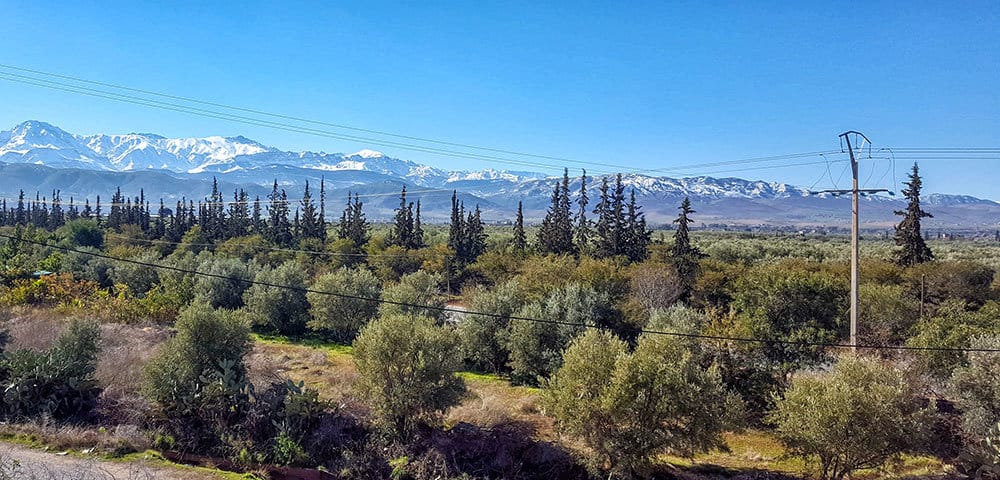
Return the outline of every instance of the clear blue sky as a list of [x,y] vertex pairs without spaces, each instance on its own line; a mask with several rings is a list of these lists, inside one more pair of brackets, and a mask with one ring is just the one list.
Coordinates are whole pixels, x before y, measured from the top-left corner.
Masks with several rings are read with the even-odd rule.
[[[648,168],[838,148],[837,134],[849,128],[864,131],[877,146],[1000,146],[1000,1],[975,2],[739,2],[373,2],[232,2],[61,2],[5,2],[0,62],[332,122],[465,143]],[[77,133],[154,132],[169,136],[243,135],[283,149],[348,152],[367,147],[445,168],[510,167],[310,136],[144,108],[0,81],[0,129],[26,119],[42,119]],[[1000,162],[935,162],[922,163],[927,191],[972,194],[999,200]],[[731,173],[738,176],[812,185],[823,169],[815,166]]]

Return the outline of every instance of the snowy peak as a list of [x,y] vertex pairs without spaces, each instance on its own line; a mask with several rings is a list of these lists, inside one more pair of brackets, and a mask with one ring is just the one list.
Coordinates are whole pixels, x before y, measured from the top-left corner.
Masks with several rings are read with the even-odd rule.
[[360,157],[365,159],[385,157],[385,156],[382,152],[366,149],[364,149],[346,156],[351,157]]

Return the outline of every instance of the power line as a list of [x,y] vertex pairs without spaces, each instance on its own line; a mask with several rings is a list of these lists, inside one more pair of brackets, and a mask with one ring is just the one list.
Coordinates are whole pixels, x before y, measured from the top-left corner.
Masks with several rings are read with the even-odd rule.
[[[0,234],[1,238],[33,244],[45,247],[154,268],[268,287],[337,297],[420,309],[459,314],[481,316],[572,327],[601,329],[602,327],[563,321],[517,316],[507,316],[495,313],[471,311],[452,308],[418,304],[313,289],[240,278],[165,265],[85,251],[5,234]],[[834,348],[851,348],[875,350],[925,351],[954,352],[981,352],[1000,353],[1000,349],[936,347],[857,345],[817,342],[791,341],[785,340],[684,333],[657,330],[641,329],[639,333],[670,336],[703,340],[715,340],[748,343],[771,344],[794,346]]]
[[[19,83],[150,107],[281,130],[343,140],[389,146],[438,155],[487,161],[539,168],[560,170],[566,167],[549,164],[443,149],[384,140],[353,136],[322,130],[210,110],[86,87],[6,72],[0,72],[0,79]],[[643,169],[627,166],[546,156],[508,151],[515,154],[601,167],[610,167],[635,173],[650,172],[679,172],[684,169],[757,162],[763,162],[815,156],[821,153],[836,153],[831,151],[811,152],[734,160],[649,169]],[[161,97],[186,99],[186,97],[152,93]],[[592,170],[597,173],[612,174],[617,172],[605,170]],[[217,105],[213,102],[197,101],[190,99],[198,104]],[[306,120],[298,120],[318,124],[325,124],[325,122]],[[277,114],[265,114],[279,118],[290,117]],[[251,109],[235,108],[234,110],[258,112]],[[140,89],[126,88],[131,91],[147,92]],[[85,82],[95,84],[103,84],[103,82]],[[481,150],[492,150],[482,146]]]

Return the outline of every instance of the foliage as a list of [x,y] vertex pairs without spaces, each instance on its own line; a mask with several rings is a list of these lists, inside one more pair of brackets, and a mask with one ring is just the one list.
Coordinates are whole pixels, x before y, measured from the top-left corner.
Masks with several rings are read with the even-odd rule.
[[729,426],[731,410],[739,410],[739,403],[725,392],[716,372],[702,368],[698,361],[699,354],[692,346],[677,338],[658,335],[642,335],[634,353],[629,354],[625,343],[606,332],[590,331],[575,340],[565,352],[563,365],[551,380],[545,399],[562,430],[579,436],[597,455],[597,466],[608,469],[611,473],[635,476],[646,472],[654,455],[667,451],[688,455],[722,446],[721,432]]
[[245,309],[253,325],[263,330],[288,335],[297,335],[305,332],[309,307],[306,296],[305,274],[297,263],[290,261],[282,264],[275,268],[263,267],[254,278],[255,283],[244,292]]
[[87,415],[95,406],[100,390],[94,377],[99,349],[100,329],[96,323],[76,320],[71,322],[50,349],[42,351],[22,349],[6,355],[0,361],[0,375],[3,387],[2,404],[2,415],[9,419],[20,419],[42,417],[54,418],[59,420]]
[[378,314],[378,302],[363,299],[379,299],[381,292],[381,284],[369,270],[341,268],[337,271],[320,276],[313,285],[312,290],[333,293],[329,295],[312,292],[306,293],[310,306],[310,319],[308,323],[310,330],[321,332],[338,341],[351,342],[362,327]]
[[436,326],[434,320],[427,317],[398,314],[387,314],[368,324],[353,343],[355,361],[360,376],[356,384],[358,391],[372,409],[378,423],[398,434],[408,434],[419,423],[432,421],[440,413],[457,404],[465,392],[464,381],[455,375],[461,366],[461,358],[458,352],[458,338],[449,328]]
[[[985,335],[1000,335],[1000,327],[997,323],[997,318],[1000,318],[1000,303],[992,301],[975,311],[968,311],[962,300],[950,300],[942,304],[933,316],[918,323],[914,330],[916,334],[907,341],[907,345],[918,347],[940,347],[954,349],[968,348],[975,337]],[[940,378],[948,378],[954,369],[966,362],[966,355],[960,351],[950,350],[922,351],[916,358],[918,365],[926,372]]]
[[[779,264],[756,267],[750,270],[735,283],[732,309],[750,337],[796,342],[832,343],[842,336],[847,292],[846,283],[815,265],[784,262]],[[823,348],[775,343],[767,343],[758,346],[767,358],[783,367],[787,371],[819,363],[826,357]]]
[[586,326],[608,326],[614,312],[607,295],[577,284],[571,284],[552,292],[543,302],[528,305],[517,312],[518,317],[547,320],[556,323],[546,323],[531,321],[517,320],[510,323],[507,344],[512,378],[518,382],[535,384],[559,368],[562,360],[561,353],[574,337],[583,332]]
[[864,284],[859,287],[859,343],[870,345],[884,345],[891,346],[903,344],[910,335],[912,329],[919,319],[920,308],[919,301],[909,295],[905,287],[893,285]]
[[[1000,420],[1000,357],[994,352],[968,352],[968,365],[956,369],[950,378],[950,387],[959,409],[963,412],[962,419],[963,431],[968,442],[973,443],[985,437]],[[1000,336],[982,336],[972,340],[970,347],[978,349],[1000,349]]]
[[214,258],[210,261],[202,263],[199,270],[213,276],[198,276],[195,287],[196,296],[214,308],[223,308],[233,310],[243,306],[243,294],[249,286],[249,280],[253,279],[249,266],[239,260],[226,258]]
[[[137,295],[143,295],[151,289],[159,280],[159,276],[157,270],[151,267],[137,263],[125,262],[115,262],[110,272],[110,278],[113,283],[126,285],[131,293]],[[148,264],[151,263],[156,264],[160,259],[159,255],[154,251],[146,251],[132,257],[129,259],[134,261]]]
[[95,220],[77,219],[66,223],[65,225],[58,230],[57,234],[64,238],[68,245],[74,247],[89,247],[97,249],[101,249],[104,244],[104,233]]
[[991,288],[994,278],[994,270],[980,263],[967,261],[955,262],[938,261],[925,263],[907,269],[903,275],[913,297],[919,299],[922,295],[928,307],[932,308],[950,299],[958,299],[967,303],[970,308],[975,308],[982,305],[991,298]]
[[922,186],[922,180],[919,174],[918,164],[914,163],[909,178],[909,182],[904,182],[907,188],[903,189],[903,193],[908,201],[907,209],[903,211],[896,211],[895,214],[904,217],[895,228],[894,242],[901,248],[895,252],[896,262],[902,266],[910,266],[929,261],[933,259],[933,254],[926,244],[921,234],[921,219],[933,216],[925,211],[920,207],[920,193]]
[[479,290],[473,295],[469,304],[469,310],[477,312],[488,312],[497,315],[492,316],[465,314],[459,323],[457,329],[464,358],[477,370],[498,373],[507,368],[509,356],[505,338],[508,326],[510,322],[509,317],[524,306],[518,280],[513,280],[488,290]]
[[380,312],[384,315],[399,313],[426,316],[434,318],[439,318],[443,316],[444,299],[440,291],[441,277],[421,270],[401,278],[398,284],[388,286],[383,290],[382,299],[391,303],[382,303]]
[[838,480],[859,469],[879,467],[892,458],[917,447],[925,433],[925,426],[929,424],[930,410],[921,408],[915,391],[901,372],[876,360],[860,358],[844,358],[839,361],[831,372],[820,374],[802,374],[795,377],[769,419],[775,424],[778,435],[794,455],[819,459],[822,478]]

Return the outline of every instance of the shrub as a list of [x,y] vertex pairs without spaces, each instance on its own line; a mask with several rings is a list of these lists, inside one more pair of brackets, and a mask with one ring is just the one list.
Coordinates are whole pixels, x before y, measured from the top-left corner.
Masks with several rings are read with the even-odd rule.
[[973,262],[965,261],[961,262],[932,262],[919,264],[906,270],[904,276],[914,297],[919,298],[923,289],[925,301],[933,305],[938,305],[949,299],[958,299],[974,307],[981,306],[990,298],[994,272],[990,267]]
[[919,301],[910,296],[904,287],[892,285],[882,285],[864,284],[859,287],[860,306],[859,313],[859,342],[864,344],[879,345],[899,345],[905,342],[914,326],[919,319],[920,307]]
[[[962,417],[963,429],[967,442],[972,443],[979,441],[1000,421],[1000,355],[994,352],[969,352],[968,357],[968,365],[955,370],[950,380],[950,388],[959,408],[963,413]],[[973,339],[969,346],[980,349],[1000,349],[1000,336],[984,336]]]
[[[295,262],[289,261],[273,269],[265,266],[255,277],[256,283],[246,290],[244,294],[245,308],[254,326],[265,330],[287,335],[298,335],[304,332],[308,318],[308,303],[305,291],[305,275]],[[260,283],[283,286],[279,287],[266,286]],[[282,288],[287,286],[302,290]]]
[[76,247],[89,247],[100,250],[104,245],[104,233],[95,220],[81,219],[77,219],[72,221],[68,222],[57,231],[58,235],[65,239],[69,246]]
[[606,294],[601,294],[588,287],[583,287],[577,284],[570,284],[552,292],[543,303],[531,304],[520,310],[516,316],[554,321],[559,323],[553,324],[520,320],[516,320],[510,323],[507,339],[507,347],[510,353],[509,363],[515,381],[532,384],[537,383],[540,378],[546,378],[561,365],[562,351],[574,337],[582,333],[586,326],[609,326],[614,313]]
[[[140,264],[119,261],[114,263],[110,273],[110,279],[116,284],[122,284],[128,287],[129,292],[139,296],[143,295],[151,289],[159,280],[158,273],[156,269]],[[130,257],[129,258],[136,261],[146,263],[159,263],[159,255],[153,251],[146,251]]]
[[684,292],[684,286],[674,267],[663,263],[646,262],[632,267],[629,283],[628,305],[630,309],[637,310],[643,320],[647,320],[653,310],[668,308],[679,300]]
[[625,343],[605,331],[590,331],[575,340],[565,352],[563,366],[554,374],[546,392],[546,402],[562,430],[580,437],[598,455],[594,466],[608,469],[612,474],[639,475],[649,468],[651,459],[657,454],[668,451],[685,455],[723,446],[721,434],[731,423],[732,414],[740,410],[738,400],[726,393],[716,372],[701,367],[699,352],[683,340],[673,337],[651,334],[641,336],[636,350],[629,354]]
[[251,280],[252,276],[246,263],[235,259],[221,258],[215,258],[205,263],[199,270],[215,276],[198,275],[195,284],[194,294],[214,308],[236,309],[243,306],[243,294],[251,285],[246,281],[240,280]]
[[[918,323],[914,330],[916,334],[907,341],[908,345],[919,347],[942,347],[958,349],[968,348],[975,337],[986,335],[1000,335],[1000,324],[996,323],[1000,315],[1000,303],[991,301],[976,311],[967,311],[965,302],[961,300],[949,300],[940,305],[933,316]],[[921,351],[916,358],[919,366],[932,375],[939,378],[948,378],[956,367],[965,363],[967,357],[963,351]]]
[[463,355],[470,364],[481,371],[487,371],[497,373],[507,368],[509,357],[505,337],[510,322],[509,317],[523,307],[519,285],[516,279],[489,290],[481,290],[472,297],[469,305],[470,311],[494,313],[499,316],[491,316],[464,314],[456,329],[460,338]]
[[168,421],[169,427],[185,444],[194,447],[212,446],[242,416],[248,399],[248,385],[243,358],[250,348],[249,328],[242,322],[201,302],[196,302],[180,313],[176,326],[178,332],[144,368],[145,385],[144,389],[148,398],[156,404],[162,417]]
[[50,349],[42,351],[20,350],[5,356],[1,363],[3,392],[2,401],[3,415],[8,418],[22,419],[42,416],[60,419],[83,416],[93,409],[100,391],[94,377],[99,346],[100,330],[95,322],[72,321]]
[[[397,284],[386,287],[382,294],[382,299],[391,302],[410,304],[419,306],[399,305],[391,303],[382,303],[380,313],[384,315],[399,313],[424,316],[435,318],[444,318],[442,308],[446,305],[440,290],[441,277],[422,271],[409,274],[404,275]],[[420,306],[426,306],[431,308],[421,308]]]
[[372,410],[378,423],[400,434],[411,432],[418,423],[432,421],[440,413],[459,402],[465,391],[464,381],[455,375],[461,365],[461,358],[458,352],[458,339],[449,328],[436,326],[434,320],[426,317],[393,314],[383,316],[367,325],[354,342],[354,358],[359,374],[356,387]]
[[[777,264],[754,268],[736,282],[732,307],[746,332],[752,337],[798,342],[832,343],[837,341],[844,328],[845,307],[847,303],[847,286],[843,279],[820,269],[820,265],[797,262],[784,262]],[[819,363],[825,359],[825,353],[821,347],[807,347],[782,343],[768,343],[758,346],[765,356],[788,371]]]
[[930,411],[921,408],[915,392],[900,371],[871,359],[855,358],[844,358],[837,363],[830,373],[796,376],[770,417],[780,438],[794,455],[819,459],[822,478],[838,480],[859,469],[879,467],[892,458],[919,445],[929,421]]
[[377,278],[368,270],[343,268],[334,272],[320,276],[313,285],[313,290],[343,295],[345,297],[310,292],[306,295],[310,305],[309,313],[311,318],[308,323],[309,329],[324,333],[338,341],[347,342],[353,341],[362,327],[378,315],[379,302],[347,297],[357,297],[378,299],[381,293],[381,285]]

